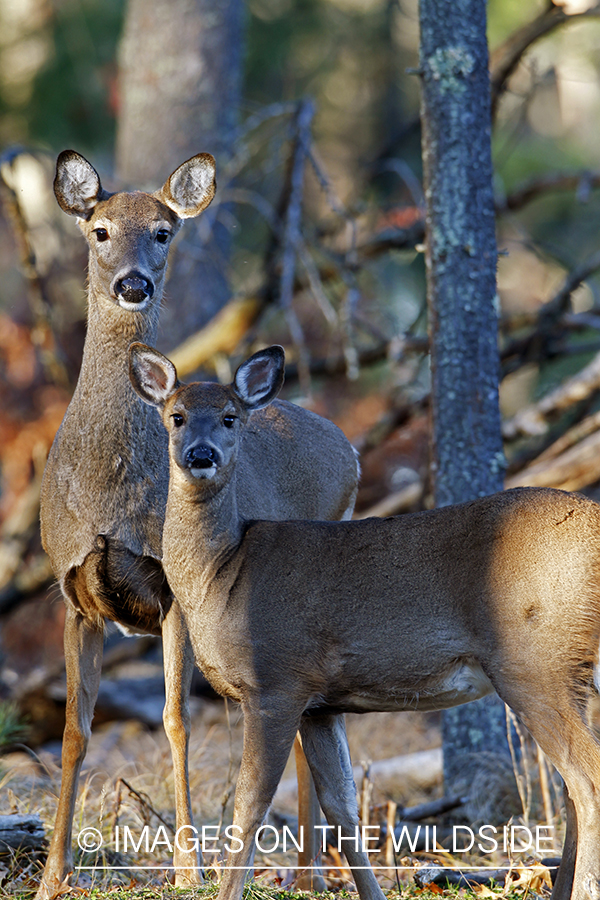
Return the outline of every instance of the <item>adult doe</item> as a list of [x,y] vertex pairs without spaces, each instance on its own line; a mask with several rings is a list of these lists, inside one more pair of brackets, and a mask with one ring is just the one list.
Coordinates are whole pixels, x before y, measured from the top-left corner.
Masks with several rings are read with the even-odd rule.
[[[63,893],[73,868],[72,825],[79,773],[86,751],[101,672],[104,619],[113,620],[129,631],[163,635],[166,701],[163,720],[173,756],[177,828],[192,825],[188,784],[189,692],[194,662],[184,622],[169,589],[160,564],[162,531],[168,484],[167,439],[158,415],[136,396],[128,378],[127,346],[134,340],[155,341],[170,243],[186,218],[196,216],[210,204],[215,192],[215,164],[210,154],[199,154],[177,168],[158,192],[106,193],[94,168],[76,152],[64,151],[58,158],[54,190],[60,207],[76,218],[89,246],[88,328],[78,385],[50,451],[42,486],[41,509],[42,539],[66,601],[65,650],[67,681],[66,723],[62,753],[62,781],[54,832],[38,897],[47,900]],[[335,425],[284,403],[252,419],[239,462],[247,477],[238,502],[247,515],[266,517],[340,517],[351,514],[357,487],[357,464],[351,447]],[[175,846],[176,884],[197,883],[200,878],[196,851]],[[298,443],[307,434],[307,445]]]
[[[187,622],[197,662],[217,691],[240,702],[244,713],[244,747],[233,818],[243,845],[224,871],[219,900],[239,900],[243,887],[243,867],[248,865],[255,835],[269,806],[298,728],[326,818],[346,839],[355,836],[359,818],[342,713],[407,709],[438,709],[463,703],[496,691],[522,721],[564,778],[568,818],[565,849],[553,896],[562,900],[598,900],[600,872],[600,747],[587,724],[585,709],[597,671],[600,634],[600,507],[582,496],[545,489],[516,489],[457,506],[395,518],[333,523],[249,521],[238,509],[237,496],[246,475],[239,465],[239,448],[257,410],[269,406],[283,381],[283,351],[276,346],[255,354],[238,369],[232,385],[179,384],[173,364],[155,351],[136,343],[130,350],[132,383],[142,398],[159,409],[170,441],[170,482],[163,536],[163,567]],[[382,895],[363,848],[346,841],[345,850],[362,900],[381,900]]]

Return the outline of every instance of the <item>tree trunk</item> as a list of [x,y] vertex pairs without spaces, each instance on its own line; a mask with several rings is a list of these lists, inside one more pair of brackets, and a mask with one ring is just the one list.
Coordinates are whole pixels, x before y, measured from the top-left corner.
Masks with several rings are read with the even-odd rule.
[[[496,247],[490,135],[490,88],[484,0],[420,0],[422,103],[422,141],[427,209],[426,232],[426,259],[432,379],[433,465],[436,506],[466,501],[503,488],[504,465],[498,396],[499,357],[498,350],[496,290]],[[504,707],[495,697],[444,712],[443,730],[445,790],[452,790],[452,783],[465,761],[465,755],[487,751],[508,753]]]
[[[123,183],[136,187],[158,188],[179,164],[199,152],[211,152],[217,160],[217,175],[232,152],[241,92],[243,53],[243,0],[129,0],[120,51],[120,105],[117,134],[117,172]],[[198,221],[189,222],[172,255],[166,307],[161,317],[161,344],[168,350],[206,323],[229,299],[226,271],[229,252],[229,238],[225,229],[213,216],[210,208]]]

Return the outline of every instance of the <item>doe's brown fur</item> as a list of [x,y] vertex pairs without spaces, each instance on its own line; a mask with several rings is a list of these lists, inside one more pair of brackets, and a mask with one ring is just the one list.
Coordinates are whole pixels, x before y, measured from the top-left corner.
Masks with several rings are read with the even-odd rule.
[[[185,624],[165,581],[160,564],[168,475],[167,439],[158,415],[133,392],[128,376],[127,349],[133,340],[155,341],[166,274],[169,246],[185,219],[199,215],[211,201],[215,191],[215,164],[210,154],[200,154],[178,166],[158,192],[105,192],[95,169],[81,155],[69,150],[59,155],[54,188],[61,209],[75,217],[89,246],[88,327],[80,376],[70,404],[49,453],[41,494],[41,536],[67,604],[64,640],[67,681],[66,723],[63,742],[61,790],[51,844],[37,900],[49,900],[64,893],[73,869],[72,826],[79,774],[86,751],[101,673],[104,618],[111,619],[127,630],[162,635],[166,700],[163,718],[173,757],[177,829],[193,826],[187,768],[190,721],[188,695],[194,665]],[[351,513],[357,489],[357,464],[350,444],[333,424],[290,405],[279,404],[255,418],[245,440],[242,466],[249,475],[238,502],[250,514],[265,517],[340,517]],[[198,854],[183,841],[175,844],[176,885],[196,884],[202,879]],[[328,461],[322,469],[312,465],[315,455]]]

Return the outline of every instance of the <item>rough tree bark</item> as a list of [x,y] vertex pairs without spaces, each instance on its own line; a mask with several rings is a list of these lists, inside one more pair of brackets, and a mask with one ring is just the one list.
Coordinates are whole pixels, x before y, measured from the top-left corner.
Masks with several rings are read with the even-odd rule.
[[[433,469],[436,506],[442,506],[489,494],[503,487],[504,463],[498,397],[499,360],[497,331],[496,272],[497,255],[492,184],[490,94],[485,3],[481,0],[420,0],[420,71],[422,82],[422,143],[427,210],[426,229],[426,262],[432,377]],[[464,765],[465,755],[487,751],[508,753],[504,707],[494,696],[443,713],[444,774],[448,790]]]
[[[232,151],[240,102],[243,62],[243,0],[129,0],[120,51],[120,103],[117,134],[117,172],[122,183],[137,187],[157,187],[183,161],[199,152],[211,152],[217,160],[217,175]],[[161,317],[161,344],[168,350],[206,323],[230,298],[225,274],[229,247],[228,234],[217,220],[211,234],[206,226],[212,215],[210,208],[198,222],[188,223],[173,253],[167,291],[168,301]]]

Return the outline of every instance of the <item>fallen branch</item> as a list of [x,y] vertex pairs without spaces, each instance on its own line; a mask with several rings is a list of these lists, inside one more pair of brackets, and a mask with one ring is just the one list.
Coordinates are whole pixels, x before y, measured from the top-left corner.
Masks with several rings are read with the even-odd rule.
[[600,480],[600,431],[596,431],[569,449],[557,456],[534,462],[521,471],[506,480],[506,488],[521,486],[554,487],[569,491],[578,491]]
[[355,514],[354,519],[364,519],[372,517],[389,517],[406,511],[410,509],[421,500],[423,493],[423,485],[420,480],[406,486],[401,490],[388,495],[372,506],[358,514]]
[[[370,763],[370,778],[376,788],[384,794],[391,796],[405,793],[408,785],[427,790],[439,784],[442,776],[442,748],[435,748],[430,750],[420,751]],[[281,781],[274,799],[275,806],[295,804],[297,800],[297,780],[293,778]],[[356,766],[353,771],[355,782],[361,781],[364,767]]]
[[447,883],[460,885],[466,887],[489,884],[506,885],[511,890],[517,888],[526,889],[525,896],[530,892],[535,895],[542,887],[551,888],[556,876],[557,869],[560,864],[560,858],[552,858],[542,859],[541,862],[526,866],[522,865],[515,865],[509,869],[504,868],[500,869],[487,868],[482,871],[469,872],[454,868],[449,868],[433,865],[420,866],[415,872],[413,878],[418,887],[424,888],[429,884],[443,885]]
[[469,799],[458,795],[451,795],[412,807],[405,807],[400,812],[400,817],[406,821],[417,822],[429,818],[435,817],[463,806]]
[[600,389],[600,352],[588,365],[553,391],[546,395],[537,402],[522,409],[514,416],[503,424],[503,434],[506,439],[513,439],[520,435],[537,436],[545,434],[548,429],[547,419],[551,416],[561,412],[586,399],[593,393]]
[[0,816],[0,857],[7,855],[13,855],[15,851],[21,850],[32,851],[43,851],[46,846],[46,840],[44,826],[39,814],[23,815],[13,814]]
[[266,305],[266,301],[258,296],[233,299],[202,329],[168,354],[175,365],[180,376],[185,378],[198,369],[211,363],[217,355],[221,354],[229,356],[234,354],[237,347],[258,320]]

